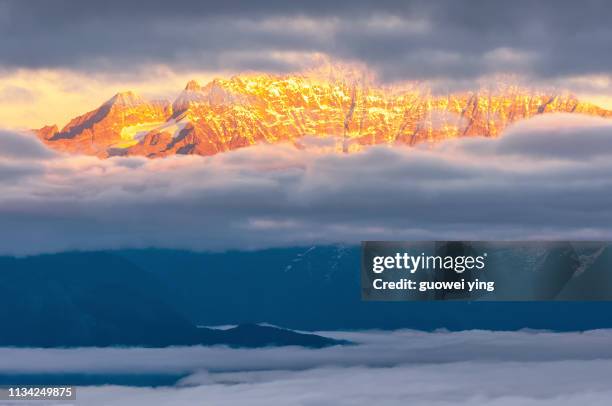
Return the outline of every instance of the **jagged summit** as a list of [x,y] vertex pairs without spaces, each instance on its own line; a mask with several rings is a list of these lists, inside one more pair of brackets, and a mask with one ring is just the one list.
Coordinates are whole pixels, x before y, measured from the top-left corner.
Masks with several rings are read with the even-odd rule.
[[116,94],[110,99],[104,103],[105,105],[132,106],[136,106],[142,104],[146,104],[147,102],[146,100],[136,93],[132,91],[123,91],[125,92],[120,92]]
[[199,91],[201,90],[201,86],[198,81],[194,80],[190,80],[187,84],[184,90],[189,91]]
[[335,75],[288,75],[252,74],[222,79],[216,79],[203,86],[194,80],[190,81],[172,104],[164,102],[149,102],[132,92],[119,93],[97,109],[74,119],[61,130],[48,126],[38,131],[39,137],[48,145],[59,150],[89,154],[105,157],[116,155],[139,155],[157,157],[175,154],[210,155],[260,143],[299,142],[302,136],[343,137],[342,150],[346,152],[357,150],[366,145],[383,144],[403,144],[412,145],[423,142],[438,142],[450,138],[476,136],[497,137],[511,123],[537,115],[558,112],[584,114],[612,118],[612,112],[581,101],[572,95],[506,86],[475,91],[437,95],[422,86],[399,88],[375,86],[364,80],[357,81]]
[[173,117],[177,117],[183,114],[192,107],[206,102],[206,97],[202,92],[202,88],[200,84],[194,80],[190,80],[187,84],[185,88],[179,95],[172,105],[173,113]]

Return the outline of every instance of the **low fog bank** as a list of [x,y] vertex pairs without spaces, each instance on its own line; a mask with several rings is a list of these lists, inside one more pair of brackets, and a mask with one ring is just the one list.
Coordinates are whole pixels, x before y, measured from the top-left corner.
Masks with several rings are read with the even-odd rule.
[[204,404],[227,405],[367,405],[371,404],[402,405],[408,402],[431,405],[607,405],[612,399],[609,377],[612,372],[612,330],[602,330],[579,333],[558,333],[529,331],[509,332],[470,331],[453,333],[443,331],[431,333],[403,331],[320,332],[328,336],[356,341],[359,345],[312,350],[297,348],[235,349],[220,347],[182,347],[163,349],[76,349],[70,350],[0,349],[0,373],[30,372],[115,373],[160,373],[187,372],[188,376],[172,387],[142,388],[111,386],[79,388],[77,404],[98,405],[183,405]]

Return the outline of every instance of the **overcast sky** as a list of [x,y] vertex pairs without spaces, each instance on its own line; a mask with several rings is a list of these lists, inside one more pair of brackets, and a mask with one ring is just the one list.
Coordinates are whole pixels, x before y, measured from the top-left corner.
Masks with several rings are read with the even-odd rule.
[[272,72],[298,71],[323,57],[335,61],[361,64],[372,71],[384,82],[411,80],[429,81],[439,89],[471,88],[483,78],[493,75],[511,75],[529,83],[567,88],[602,104],[612,106],[612,55],[610,49],[612,4],[604,0],[566,1],[478,1],[358,1],[159,1],[22,1],[0,0],[0,122],[14,126],[40,126],[48,122],[64,121],[80,112],[76,107],[92,109],[117,91],[134,88],[152,96],[173,97],[190,77],[206,79],[248,70]]
[[336,57],[362,61],[378,70],[385,79],[407,79],[439,77],[474,77],[486,72],[518,71],[545,78],[578,74],[610,74],[612,55],[608,51],[612,29],[609,22],[612,5],[606,0],[568,1],[407,1],[312,1],[294,2],[265,0],[256,2],[234,1],[122,1],[84,2],[76,0],[54,1],[3,1],[0,10],[0,50],[3,67],[65,67],[98,70],[133,68],[153,61],[179,67],[284,70],[301,61],[276,60],[271,54],[275,52],[322,52]]

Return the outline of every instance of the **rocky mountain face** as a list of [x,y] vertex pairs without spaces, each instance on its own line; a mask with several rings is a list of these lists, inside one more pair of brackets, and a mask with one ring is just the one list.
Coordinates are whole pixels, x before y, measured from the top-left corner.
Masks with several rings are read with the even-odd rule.
[[39,137],[48,145],[61,151],[76,152],[93,155],[108,156],[111,149],[116,148],[122,149],[130,145],[130,139],[121,134],[125,129],[144,123],[160,122],[166,120],[172,110],[170,104],[164,101],[149,102],[132,92],[125,92],[116,95],[95,110],[73,119],[59,132],[56,126],[48,126],[38,130]]
[[360,149],[364,145],[401,143],[410,145],[466,136],[496,137],[511,123],[540,114],[556,112],[577,113],[605,117],[612,117],[612,112],[578,100],[570,94],[547,94],[514,86],[503,86],[493,89],[436,96],[419,85],[397,88],[368,85],[363,82],[300,76],[246,75],[224,80],[214,80],[204,86],[191,80],[174,102],[148,101],[131,92],[117,94],[97,109],[74,119],[60,130],[54,125],[37,130],[38,135],[48,146],[61,151],[81,153],[106,157],[116,155],[134,155],[157,157],[175,154],[210,155],[260,143],[298,142],[303,136],[338,137],[341,151],[348,152]]

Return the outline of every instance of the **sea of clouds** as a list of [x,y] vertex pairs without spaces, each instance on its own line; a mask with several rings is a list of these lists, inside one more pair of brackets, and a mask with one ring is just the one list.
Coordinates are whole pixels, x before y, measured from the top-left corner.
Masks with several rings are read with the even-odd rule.
[[162,349],[121,348],[33,349],[0,348],[0,374],[31,373],[117,374],[180,373],[187,375],[174,386],[156,387],[97,386],[78,388],[77,404],[133,406],[144,405],[176,406],[200,404],[229,405],[403,405],[407,402],[422,405],[607,405],[612,399],[609,377],[612,372],[612,329],[575,333],[555,333],[540,331],[499,332],[479,331],[451,332],[440,331],[431,333],[402,330],[398,331],[324,332],[318,333],[353,341],[357,345],[315,349],[292,347],[252,349],[232,349],[225,347],[178,347]]
[[84,250],[136,247],[156,247],[206,250],[251,249],[308,244],[357,243],[361,240],[448,239],[611,239],[612,229],[612,120],[574,115],[544,115],[511,126],[500,139],[475,138],[455,140],[418,148],[378,146],[353,154],[342,154],[324,143],[311,142],[304,150],[291,145],[260,145],[210,157],[176,156],[156,160],[139,157],[102,159],[52,152],[29,134],[1,131],[0,141],[0,254],[24,255],[77,249]]

